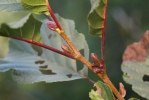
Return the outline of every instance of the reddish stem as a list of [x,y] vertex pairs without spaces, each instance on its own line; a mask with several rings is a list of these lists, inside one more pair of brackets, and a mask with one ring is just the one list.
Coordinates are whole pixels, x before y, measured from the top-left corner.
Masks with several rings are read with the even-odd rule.
[[102,35],[101,48],[101,57],[104,65],[105,63],[105,42],[106,28],[106,15],[107,9],[107,5],[105,5],[104,12],[104,20],[103,24]]
[[3,36],[5,37],[9,37],[14,39],[19,40],[32,44],[39,46],[54,52],[62,55],[72,59],[75,59],[73,55],[67,53],[59,50],[47,45],[37,42],[35,42],[35,41],[22,38],[20,38],[9,36]]
[[94,81],[89,78],[84,78],[84,79],[94,85],[96,83]]
[[46,4],[50,14],[53,19],[60,30],[64,30],[63,29],[56,17],[53,12],[48,1],[49,0],[46,0]]
[[50,17],[47,15],[45,15],[48,20],[51,21],[52,21],[51,17]]

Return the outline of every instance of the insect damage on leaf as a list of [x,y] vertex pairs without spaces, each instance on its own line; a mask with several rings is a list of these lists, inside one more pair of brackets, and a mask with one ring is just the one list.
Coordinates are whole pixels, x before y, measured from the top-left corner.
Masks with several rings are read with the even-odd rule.
[[48,37],[50,40],[52,36],[52,35],[51,33]]
[[69,74],[65,76],[69,76],[67,77],[70,78],[72,77],[72,74]]
[[46,61],[40,60],[36,61],[35,60],[35,64],[42,64]]
[[52,69],[46,68],[41,68],[39,69],[42,74],[47,75],[55,75],[56,73],[51,70]]
[[127,46],[127,47],[123,55],[123,61],[126,62],[132,61],[141,62],[145,60],[148,55],[148,51],[149,39],[149,31],[146,31],[146,32],[142,37],[141,41],[133,43],[133,44]]
[[[67,81],[79,79],[83,77],[86,77],[88,73],[88,69],[85,65],[81,70],[77,71],[76,61],[57,54],[50,51],[50,50],[42,48],[38,48],[34,46],[27,43],[12,39],[10,39],[9,44],[9,52],[5,59],[0,59],[1,64],[0,65],[0,71],[3,72],[7,71],[10,69],[14,69],[15,71],[12,76],[14,80],[20,83],[32,83],[44,81],[49,83],[54,82],[63,81]],[[46,43],[46,44],[51,46],[54,48],[61,49],[61,45],[66,43],[65,42],[59,35],[52,31],[48,29],[46,25],[47,19],[45,19],[42,23],[35,19],[33,15],[31,14],[26,17],[22,19],[18,22],[14,22],[16,27],[18,24],[18,29],[12,29],[13,26],[14,28],[14,24],[9,25],[5,24],[3,24],[9,27],[8,30],[9,34],[8,36],[6,31],[0,30],[1,34],[5,32],[7,36],[15,37],[23,39],[31,42],[33,41],[29,41],[33,39],[32,36],[34,36],[34,41],[36,42]],[[62,24],[67,34],[72,41],[74,43],[78,50],[80,50],[84,49],[84,55],[88,60],[89,56],[89,50],[84,35],[79,33],[75,30],[75,23],[71,20],[65,19],[57,15],[57,17]],[[20,29],[22,30],[22,34],[21,35]],[[15,33],[14,30],[18,30]],[[25,23],[20,25],[23,22]],[[29,28],[28,30],[28,26],[30,26]],[[6,28],[8,27],[4,27],[2,28]],[[42,38],[42,42],[41,41],[41,37]],[[14,56],[11,55],[16,55]],[[79,75],[82,74],[81,76]]]
[[43,65],[45,66],[39,66],[39,68],[48,68],[48,65]]
[[144,75],[142,79],[143,79],[144,82],[149,82],[149,75]]

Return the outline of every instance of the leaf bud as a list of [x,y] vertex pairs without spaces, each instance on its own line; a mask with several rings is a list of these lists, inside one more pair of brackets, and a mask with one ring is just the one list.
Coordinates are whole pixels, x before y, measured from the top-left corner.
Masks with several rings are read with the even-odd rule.
[[100,61],[95,53],[91,53],[91,58],[94,64],[96,64],[100,62]]
[[125,98],[126,92],[126,91],[123,84],[121,83],[119,83],[119,92],[123,98],[124,96]]
[[47,21],[46,24],[48,28],[54,31],[56,31],[57,28],[58,30],[58,28],[55,22],[53,21]]
[[61,48],[62,48],[64,52],[71,54],[73,54],[72,48],[71,50],[67,45],[62,45]]

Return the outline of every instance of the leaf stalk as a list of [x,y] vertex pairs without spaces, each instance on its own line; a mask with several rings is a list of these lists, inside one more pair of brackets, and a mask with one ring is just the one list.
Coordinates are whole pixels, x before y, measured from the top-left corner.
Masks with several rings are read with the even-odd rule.
[[106,17],[107,9],[107,5],[105,5],[104,10],[104,20],[103,24],[102,33],[101,46],[101,56],[104,66],[105,64],[105,43],[106,29]]
[[6,37],[12,38],[18,40],[19,40],[32,44],[39,46],[54,52],[62,55],[72,59],[75,59],[73,55],[70,54],[59,50],[45,44],[33,41],[34,40],[29,40],[24,38],[20,38],[9,36],[3,36]]

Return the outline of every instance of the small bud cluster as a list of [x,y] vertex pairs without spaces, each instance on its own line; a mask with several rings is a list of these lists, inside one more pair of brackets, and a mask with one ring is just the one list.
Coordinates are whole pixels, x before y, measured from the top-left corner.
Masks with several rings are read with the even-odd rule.
[[67,45],[62,45],[61,48],[62,48],[64,52],[71,54],[73,54],[72,48],[71,50]]
[[102,62],[100,62],[100,61],[95,53],[92,53],[91,56],[91,58],[93,62],[92,68],[95,73],[104,73],[105,72],[105,68]]

